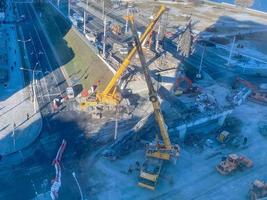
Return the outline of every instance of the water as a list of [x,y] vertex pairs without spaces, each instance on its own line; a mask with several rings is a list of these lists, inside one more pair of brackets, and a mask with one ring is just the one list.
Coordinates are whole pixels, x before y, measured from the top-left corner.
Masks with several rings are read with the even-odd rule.
[[[254,0],[254,3],[252,7],[250,8],[257,10],[267,12],[267,0]],[[234,4],[235,0],[212,0],[210,1],[219,2],[224,2]]]

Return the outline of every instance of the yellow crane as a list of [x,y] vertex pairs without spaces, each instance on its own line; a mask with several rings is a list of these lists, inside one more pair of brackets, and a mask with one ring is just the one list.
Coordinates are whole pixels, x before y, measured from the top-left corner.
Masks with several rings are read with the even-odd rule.
[[[81,109],[85,109],[89,107],[90,106],[95,106],[99,104],[116,105],[121,101],[121,96],[117,88],[117,83],[120,78],[130,64],[131,60],[137,52],[137,48],[133,47],[132,49],[119,67],[118,70],[113,77],[106,87],[103,92],[97,92],[94,98],[90,98],[85,101],[80,103],[80,105]],[[166,7],[165,6],[161,6],[158,11],[154,16],[152,20],[142,35],[139,42],[143,43],[148,35],[150,34],[153,29],[153,28],[163,13],[166,9]]]
[[161,136],[162,142],[158,139],[154,142],[149,144],[146,150],[146,160],[141,168],[139,177],[139,181],[138,185],[149,189],[154,190],[158,180],[163,162],[165,160],[170,160],[171,158],[175,158],[179,156],[180,152],[180,146],[176,145],[171,144],[171,143],[162,112],[161,111],[160,104],[156,90],[154,88],[152,80],[150,76],[148,67],[147,66],[144,54],[142,48],[142,44],[139,38],[135,27],[134,22],[133,16],[129,16],[129,20],[131,29],[135,40],[135,47],[137,50],[145,78],[149,93],[149,99],[153,105],[154,113],[155,118],[160,130],[160,134]]

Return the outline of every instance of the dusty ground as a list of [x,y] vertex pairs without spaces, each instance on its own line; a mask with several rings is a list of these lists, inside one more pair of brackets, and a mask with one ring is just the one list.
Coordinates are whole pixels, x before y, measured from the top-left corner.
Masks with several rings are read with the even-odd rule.
[[[128,167],[134,164],[136,160],[141,161],[145,158],[143,150],[139,150],[132,153],[123,158],[113,162],[97,157],[92,165],[88,166],[88,159],[84,160],[81,164],[84,168],[85,173],[84,181],[87,180],[90,187],[86,190],[86,194],[93,199],[182,199],[188,200],[189,199],[228,199],[232,200],[237,199],[246,199],[250,184],[256,178],[267,180],[267,172],[265,167],[267,163],[264,150],[267,146],[267,138],[265,138],[259,133],[258,126],[259,122],[266,118],[267,108],[253,103],[248,102],[235,109],[231,116],[241,121],[241,133],[248,138],[248,144],[235,149],[225,148],[219,145],[214,141],[214,137],[209,138],[215,142],[210,146],[205,146],[203,151],[198,151],[192,146],[182,147],[182,152],[180,157],[176,164],[170,164],[166,165],[159,182],[157,190],[153,192],[137,187],[137,171],[130,175],[127,174]],[[215,167],[218,162],[220,162],[221,156],[233,152],[248,156],[254,163],[254,167],[249,170],[239,171],[229,176],[223,176],[216,172]],[[251,117],[242,117],[244,116],[253,116]]]

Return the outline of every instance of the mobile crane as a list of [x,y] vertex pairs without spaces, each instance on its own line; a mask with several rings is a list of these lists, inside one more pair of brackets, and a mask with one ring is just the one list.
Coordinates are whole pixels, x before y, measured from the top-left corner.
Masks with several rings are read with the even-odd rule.
[[[114,105],[114,106],[118,105],[121,100],[121,96],[117,88],[117,83],[120,78],[130,64],[131,60],[137,52],[137,48],[133,47],[132,49],[119,67],[117,71],[111,80],[106,87],[103,92],[97,92],[93,98],[91,97],[80,103],[80,107],[83,111],[84,110],[90,106],[95,106],[100,104],[105,105]],[[143,43],[147,37],[151,32],[153,28],[159,19],[166,9],[166,7],[165,6],[161,6],[158,11],[154,16],[152,20],[142,35],[139,42]]]
[[175,158],[179,156],[180,152],[180,146],[176,145],[171,144],[171,143],[162,112],[161,111],[160,104],[156,90],[155,90],[151,79],[142,48],[142,44],[139,38],[134,24],[134,20],[133,16],[129,16],[128,18],[135,42],[135,47],[137,50],[141,64],[144,74],[149,93],[149,99],[153,106],[154,114],[155,118],[160,130],[160,134],[163,141],[162,143],[158,138],[155,142],[150,143],[147,147],[146,152],[146,159],[144,163],[141,168],[140,172],[138,185],[148,189],[155,190],[156,185],[159,177],[162,166],[164,160],[171,160],[171,158]]

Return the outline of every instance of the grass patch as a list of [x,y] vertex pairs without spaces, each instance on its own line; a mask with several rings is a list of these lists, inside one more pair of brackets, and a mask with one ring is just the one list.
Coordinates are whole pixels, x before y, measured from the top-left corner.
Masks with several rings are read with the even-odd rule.
[[100,90],[103,90],[107,84],[111,79],[113,75],[111,71],[107,67],[95,54],[95,52],[88,47],[85,43],[74,31],[71,27],[60,14],[56,12],[54,8],[49,5],[45,3],[39,9],[37,4],[35,7],[43,12],[42,17],[40,18],[52,43],[60,61],[60,65],[64,67],[70,78],[73,82],[78,82],[82,84],[84,88],[89,89],[91,85],[95,83],[99,80],[101,81]]

